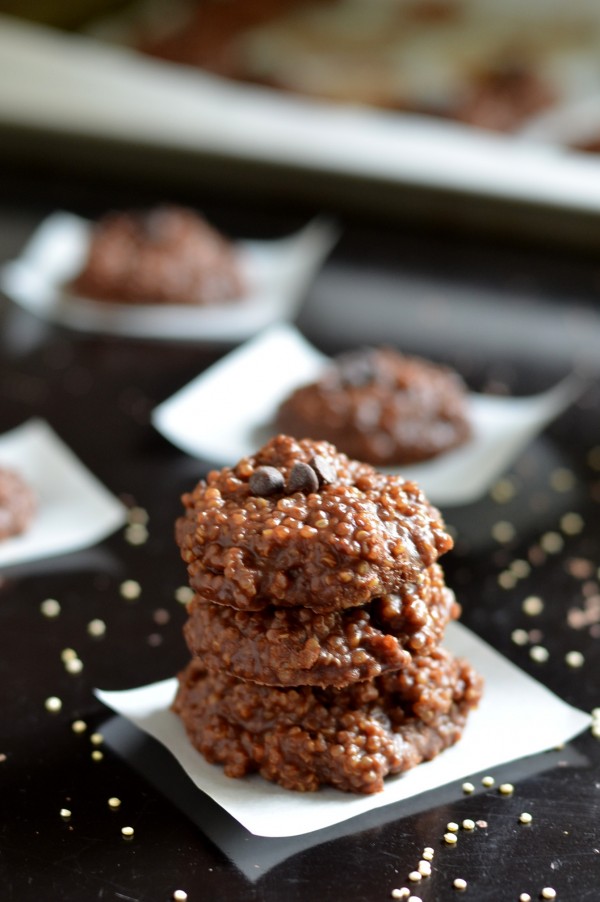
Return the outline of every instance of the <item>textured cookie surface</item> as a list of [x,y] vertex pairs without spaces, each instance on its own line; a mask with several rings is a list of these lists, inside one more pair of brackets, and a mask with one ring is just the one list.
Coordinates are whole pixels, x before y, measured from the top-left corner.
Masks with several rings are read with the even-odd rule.
[[450,369],[416,357],[405,356],[391,349],[364,349],[339,356],[317,381],[299,388],[282,404],[277,417],[277,428],[294,435],[326,440],[351,457],[381,466],[407,464],[431,458],[463,443],[471,434],[465,385],[457,373]]
[[329,611],[365,605],[376,597],[399,592],[409,583],[418,584],[427,578],[425,572],[452,544],[439,511],[430,504],[418,486],[399,477],[379,474],[371,466],[352,461],[329,444],[279,435],[254,455],[233,466],[212,472],[183,498],[185,513],[176,523],[176,538],[188,569],[189,583],[200,599],[245,610],[260,610],[268,606],[306,607],[316,611]]
[[232,244],[192,210],[164,205],[145,213],[119,212],[107,214],[93,229],[86,263],[80,274],[70,285],[70,291],[84,297],[133,304],[147,304],[212,305],[240,298],[244,289],[244,279],[236,252]]
[[183,630],[191,653],[199,658],[206,669],[212,672],[222,670],[241,679],[277,686],[316,685],[341,687],[410,665],[412,655],[433,650],[440,643],[447,622],[459,614],[453,591],[445,586],[440,565],[432,565],[425,573],[425,579],[417,586],[408,586],[401,594],[384,596],[363,607],[322,613],[305,608],[268,607],[261,611],[244,611],[195,599],[189,607],[189,618]]
[[325,783],[346,791],[369,793],[381,791],[386,775],[399,773],[432,758],[460,738],[469,710],[477,704],[481,694],[481,680],[469,665],[439,648],[429,656],[415,657],[408,668],[339,690],[308,687],[278,688],[242,681],[225,673],[208,674],[195,658],[182,674],[174,708],[182,720],[192,743],[210,762],[223,764],[226,775],[237,778],[257,770],[263,777],[295,791],[313,791]]

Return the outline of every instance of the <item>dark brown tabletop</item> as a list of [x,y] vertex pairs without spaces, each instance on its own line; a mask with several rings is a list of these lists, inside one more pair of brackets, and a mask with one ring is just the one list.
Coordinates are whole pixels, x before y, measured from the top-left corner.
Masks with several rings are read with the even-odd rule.
[[[47,324],[1,298],[0,433],[36,416],[43,417],[114,494],[148,512],[148,541],[130,545],[122,530],[89,550],[4,571],[0,591],[0,898],[14,902],[112,900],[169,901],[179,889],[195,900],[385,900],[406,881],[424,846],[435,847],[432,875],[412,891],[425,902],[463,897],[481,902],[516,902],[523,892],[538,900],[544,887],[554,889],[560,902],[591,902],[600,898],[600,742],[588,731],[564,747],[493,770],[495,786],[485,788],[478,773],[471,776],[476,791],[467,797],[457,783],[294,841],[255,838],[196,790],[157,744],[130,734],[127,760],[89,737],[105,728],[111,713],[91,694],[94,687],[125,689],[173,676],[188,658],[181,632],[186,613],[174,595],[186,576],[172,537],[181,495],[214,463],[195,460],[170,445],[150,425],[150,410],[220,357],[228,347],[198,343],[151,342],[86,335]],[[517,665],[571,704],[589,712],[600,703],[600,269],[594,254],[574,246],[512,239],[509,229],[496,238],[467,230],[381,217],[331,205],[342,227],[342,239],[309,291],[297,323],[305,335],[326,353],[381,341],[455,365],[472,388],[526,395],[546,388],[573,369],[586,371],[590,381],[580,400],[533,441],[507,474],[516,490],[507,501],[492,497],[445,512],[457,535],[456,548],[444,560],[446,574],[463,607],[463,622]],[[132,181],[6,161],[0,210],[0,261],[12,258],[43,216],[59,208],[94,216],[108,209],[172,199],[201,207],[215,224],[237,237],[283,236],[320,210],[313,202],[207,186],[186,189],[162,179]],[[448,822],[477,821],[476,830],[451,849],[441,841]],[[60,657],[64,648],[74,648],[84,665],[81,673],[68,674]],[[118,588],[128,578],[140,582],[139,599],[125,601]],[[543,599],[543,611],[531,618],[521,604],[531,594]],[[60,601],[59,617],[44,617],[39,605],[48,597]],[[509,541],[499,542],[493,526],[503,520],[515,527]],[[102,638],[89,635],[88,624],[97,617],[107,625]],[[51,714],[44,706],[49,695],[62,699],[62,710]],[[546,662],[531,658],[532,643],[549,650]],[[513,640],[515,629],[534,631],[523,646]],[[515,785],[508,799],[497,791],[502,781]],[[456,877],[468,881],[463,894],[452,886]],[[135,827],[131,841],[121,837],[123,825]],[[518,819],[523,811],[534,817],[525,829]],[[79,718],[88,726],[80,735],[71,726]],[[118,811],[108,807],[110,797],[122,799]]]

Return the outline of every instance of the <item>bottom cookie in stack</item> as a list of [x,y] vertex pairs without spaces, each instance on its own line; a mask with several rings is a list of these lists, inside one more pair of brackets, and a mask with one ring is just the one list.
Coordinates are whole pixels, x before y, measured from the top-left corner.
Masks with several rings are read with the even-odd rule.
[[180,675],[174,709],[181,718],[192,743],[209,762],[222,764],[227,775],[235,778],[254,772],[289,789],[303,791],[316,790],[322,783],[357,793],[381,792],[385,776],[405,771],[436,756],[460,738],[468,714],[481,697],[481,679],[467,662],[452,657],[445,649],[437,648],[429,656],[415,656],[402,670],[340,689],[303,686],[291,688],[266,686],[238,679],[224,672],[209,673],[196,657]]

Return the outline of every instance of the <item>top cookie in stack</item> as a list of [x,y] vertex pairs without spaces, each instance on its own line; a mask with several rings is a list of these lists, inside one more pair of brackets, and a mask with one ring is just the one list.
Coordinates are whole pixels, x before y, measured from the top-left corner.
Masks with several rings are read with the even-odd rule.
[[415,483],[382,474],[369,465],[348,459],[327,442],[301,441],[280,434],[251,457],[243,459],[234,467],[212,472],[182,499],[187,513],[177,522],[176,537],[188,569],[190,585],[202,599],[242,610],[261,610],[268,606],[308,608],[320,612],[354,608],[423,580],[425,570],[453,545],[439,514]]

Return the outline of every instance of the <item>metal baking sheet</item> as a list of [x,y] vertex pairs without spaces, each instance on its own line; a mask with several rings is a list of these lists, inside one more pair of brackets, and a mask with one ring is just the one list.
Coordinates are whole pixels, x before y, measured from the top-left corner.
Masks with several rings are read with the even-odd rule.
[[[600,211],[600,184],[597,160],[591,155],[574,152],[563,146],[555,125],[548,132],[531,122],[517,135],[496,134],[446,120],[350,104],[338,104],[238,82],[144,56],[129,47],[78,34],[67,34],[2,16],[0,20],[0,124],[5,127],[35,128],[54,133],[131,142],[136,145],[206,154],[370,181],[457,191],[466,194],[596,213]],[[587,73],[568,99],[568,104],[578,104],[593,94],[594,74]],[[600,10],[587,3],[569,4],[570,15],[579,6],[597,26],[600,48]],[[527,13],[530,25],[545,5],[537,3]],[[564,5],[552,3],[552,13],[568,20]]]

